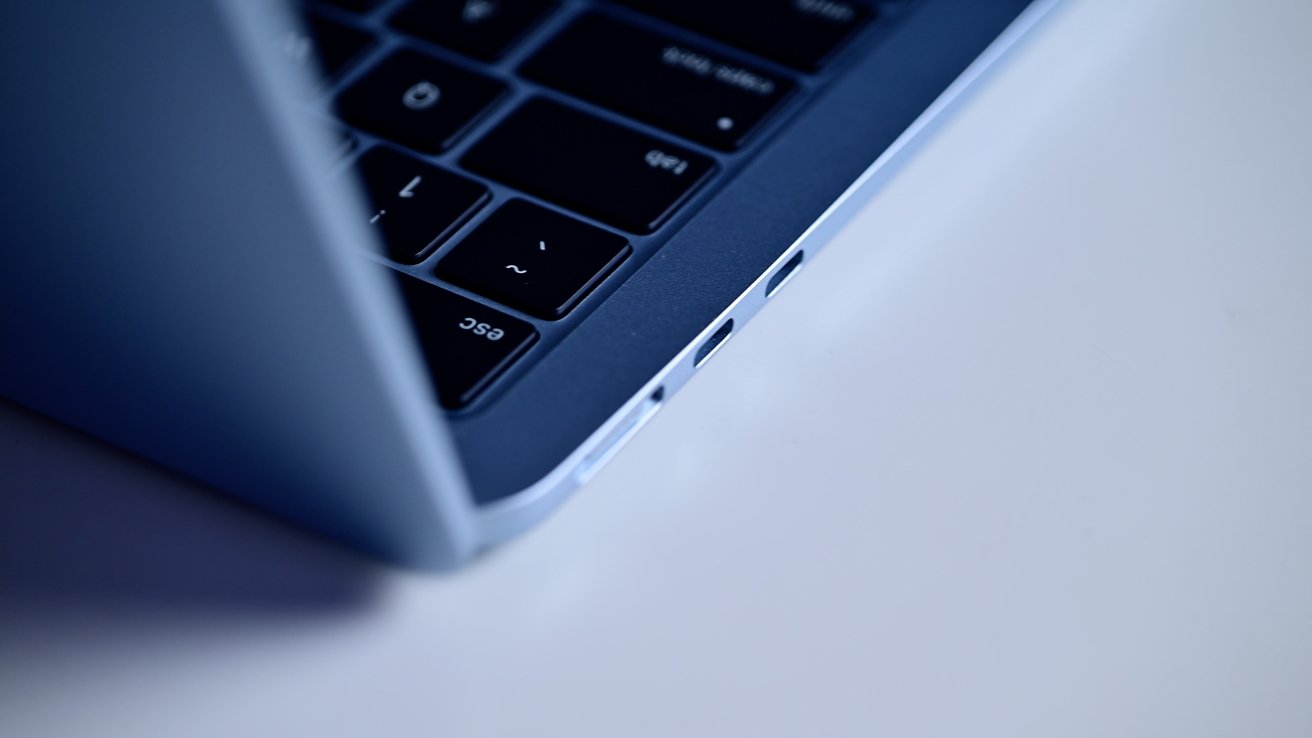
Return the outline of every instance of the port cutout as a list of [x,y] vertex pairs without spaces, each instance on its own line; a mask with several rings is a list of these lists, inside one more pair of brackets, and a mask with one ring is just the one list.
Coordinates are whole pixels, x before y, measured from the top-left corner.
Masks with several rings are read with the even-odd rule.
[[641,403],[605,438],[597,446],[580,464],[575,473],[578,483],[583,484],[592,478],[656,413],[663,405],[666,390],[663,385],[658,388]]
[[768,281],[766,286],[765,297],[769,298],[773,296],[793,277],[804,258],[804,251],[799,250],[784,264],[774,274]]
[[723,344],[729,338],[733,331],[734,321],[730,319],[714,332],[698,349],[695,355],[693,364],[694,368],[699,367],[707,361]]

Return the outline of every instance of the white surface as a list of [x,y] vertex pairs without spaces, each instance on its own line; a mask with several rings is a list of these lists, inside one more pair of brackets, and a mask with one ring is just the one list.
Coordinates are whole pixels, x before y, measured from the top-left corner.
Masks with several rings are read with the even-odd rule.
[[[707,367],[596,480],[542,528],[458,576],[435,578],[379,571],[14,409],[0,408],[5,470],[30,503],[2,540],[12,588],[0,627],[0,731],[6,735],[751,736],[1312,736],[1312,94],[1312,5],[1296,0],[1256,4],[1190,0],[1071,0],[860,218]],[[79,523],[62,500],[90,476],[109,497]],[[67,556],[40,546],[44,525],[86,544]],[[115,562],[125,540],[144,553]]]

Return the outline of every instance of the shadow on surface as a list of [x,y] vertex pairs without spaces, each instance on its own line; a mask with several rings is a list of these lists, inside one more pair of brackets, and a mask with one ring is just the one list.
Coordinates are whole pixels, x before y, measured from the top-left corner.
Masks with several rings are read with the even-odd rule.
[[364,607],[377,599],[382,572],[377,565],[221,497],[203,486],[13,404],[0,399],[0,588],[2,607],[56,613],[145,610],[157,616],[183,615],[261,617],[332,615]]

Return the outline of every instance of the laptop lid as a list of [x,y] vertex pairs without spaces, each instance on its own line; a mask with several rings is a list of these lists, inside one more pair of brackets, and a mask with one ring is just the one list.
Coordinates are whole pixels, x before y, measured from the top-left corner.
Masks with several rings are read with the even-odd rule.
[[56,0],[0,8],[0,93],[7,102],[0,130],[6,165],[0,175],[0,223],[5,237],[0,275],[0,393],[295,520],[393,560],[425,566],[446,566],[468,555],[476,544],[472,512],[457,460],[382,270],[366,268],[350,245],[368,242],[346,184],[322,176],[325,135],[299,116],[294,103],[309,83],[292,66],[278,63],[278,33],[295,27],[280,4],[250,0],[181,3],[159,0],[103,5]]

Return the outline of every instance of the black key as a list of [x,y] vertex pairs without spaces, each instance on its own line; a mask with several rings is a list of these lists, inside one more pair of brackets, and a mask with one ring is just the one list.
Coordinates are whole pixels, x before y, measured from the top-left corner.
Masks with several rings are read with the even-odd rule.
[[277,41],[280,49],[291,62],[319,72],[326,78],[334,77],[374,43],[373,37],[366,32],[313,13],[302,15],[303,28],[287,30],[279,35]]
[[533,98],[510,115],[466,154],[462,163],[470,169],[638,234],[652,231],[715,169],[712,159],[681,147],[541,98]]
[[369,204],[369,223],[378,229],[385,254],[396,262],[416,263],[436,244],[446,239],[490,198],[487,189],[479,183],[426,164],[387,148],[374,148],[364,153],[356,164]]
[[522,200],[512,200],[502,207],[439,262],[436,274],[443,279],[549,321],[561,318],[590,292],[625,259],[631,249],[624,238]]
[[468,404],[521,355],[537,339],[537,333],[529,324],[415,278],[397,274],[397,282],[436,393],[441,404],[453,410]]
[[717,148],[734,150],[793,91],[793,82],[701,47],[688,44],[599,15],[588,15],[577,20],[528,61],[522,71],[539,81]]
[[846,39],[874,14],[871,6],[855,0],[620,0],[624,3],[750,51],[800,69],[811,71],[819,68]]
[[469,126],[507,91],[505,85],[486,77],[409,50],[403,50],[389,56],[343,93],[337,101],[338,113],[347,121],[385,137],[418,150],[436,153],[448,148]]
[[393,25],[407,32],[453,50],[482,60],[493,61],[501,57],[555,4],[553,0],[414,0],[393,17]]
[[378,6],[383,0],[325,0],[333,5],[357,13],[364,13],[369,11]]

